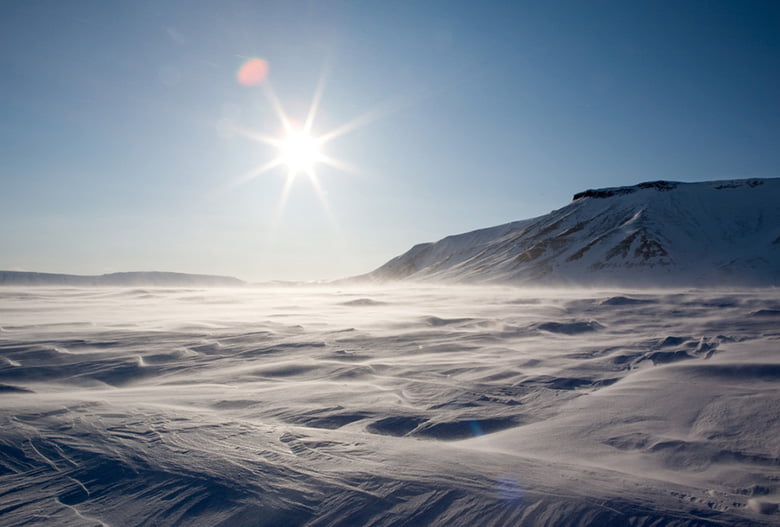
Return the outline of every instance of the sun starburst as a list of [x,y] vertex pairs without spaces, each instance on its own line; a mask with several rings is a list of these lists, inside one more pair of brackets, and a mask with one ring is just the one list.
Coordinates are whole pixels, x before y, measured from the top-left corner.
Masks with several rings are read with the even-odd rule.
[[[247,183],[265,173],[280,169],[286,168],[286,178],[277,212],[277,219],[285,205],[294,181],[300,175],[305,175],[311,184],[326,212],[332,221],[325,193],[318,177],[318,168],[322,165],[329,166],[343,172],[358,172],[351,164],[328,155],[325,150],[328,143],[367,124],[397,109],[383,105],[318,136],[313,133],[313,126],[318,113],[325,82],[325,74],[321,75],[305,118],[301,123],[289,117],[273,89],[267,76],[268,70],[267,63],[249,60],[253,66],[251,70],[239,76],[239,82],[247,86],[258,86],[262,88],[266,98],[276,115],[282,131],[276,136],[263,135],[251,130],[233,127],[233,131],[248,138],[276,148],[276,156],[232,182],[231,187]],[[250,80],[241,81],[245,77]]]
[[287,136],[276,145],[279,151],[280,160],[286,165],[290,173],[307,173],[314,170],[316,163],[324,159],[320,151],[319,141],[309,134],[302,130],[293,130],[288,131]]

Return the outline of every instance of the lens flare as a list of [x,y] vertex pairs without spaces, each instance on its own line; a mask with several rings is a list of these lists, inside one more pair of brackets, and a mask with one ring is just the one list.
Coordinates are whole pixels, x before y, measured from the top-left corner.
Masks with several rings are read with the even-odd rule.
[[516,478],[509,475],[505,475],[496,481],[496,490],[499,497],[505,504],[520,504],[523,500],[523,489],[519,482]]
[[470,420],[469,425],[474,436],[475,437],[479,437],[484,435],[484,433],[480,424],[478,421],[471,421]]
[[236,75],[237,82],[244,86],[256,86],[262,84],[267,78],[269,71],[269,65],[267,61],[261,58],[252,58],[244,63],[239,69]]

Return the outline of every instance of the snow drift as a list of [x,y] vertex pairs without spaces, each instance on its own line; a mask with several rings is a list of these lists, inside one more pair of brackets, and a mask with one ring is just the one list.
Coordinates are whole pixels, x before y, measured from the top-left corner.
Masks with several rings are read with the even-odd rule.
[[418,245],[362,278],[379,281],[404,279],[478,283],[507,282],[531,285],[569,284],[637,286],[748,285],[780,285],[780,178],[687,183],[659,181],[626,187],[590,190],[576,194],[569,205],[540,217],[444,238],[437,242]]
[[638,526],[768,526],[780,523],[780,356],[780,300],[772,290],[652,292],[415,286],[395,289],[275,288],[192,289],[0,288],[0,523],[4,526],[353,526]]

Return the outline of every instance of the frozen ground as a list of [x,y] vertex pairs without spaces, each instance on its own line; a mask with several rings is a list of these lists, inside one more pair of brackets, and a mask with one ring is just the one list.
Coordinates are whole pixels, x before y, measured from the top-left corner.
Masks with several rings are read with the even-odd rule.
[[517,289],[409,287],[402,289],[94,289],[1,288],[0,293],[0,515],[1,525],[435,525],[450,526],[499,525],[780,525],[780,296],[776,290],[730,292],[530,291]]

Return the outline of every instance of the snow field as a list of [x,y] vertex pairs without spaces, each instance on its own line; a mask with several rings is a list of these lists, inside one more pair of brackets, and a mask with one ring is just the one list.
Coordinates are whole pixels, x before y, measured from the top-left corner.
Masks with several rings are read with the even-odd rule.
[[780,522],[780,299],[776,290],[540,290],[487,287],[408,286],[403,288],[311,287],[224,289],[1,288],[0,306],[0,524],[11,525],[772,525]]

